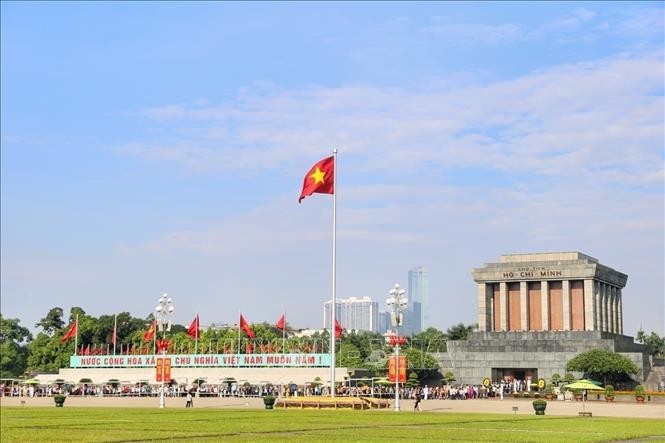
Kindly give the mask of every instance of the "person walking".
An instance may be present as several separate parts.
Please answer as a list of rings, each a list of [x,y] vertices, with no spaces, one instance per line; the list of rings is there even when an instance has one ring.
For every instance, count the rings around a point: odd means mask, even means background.
[[[420,391],[416,392],[415,397],[414,412],[417,410],[417,411],[421,411],[420,403],[422,399],[422,396],[420,392],[418,392]]]
[[[192,408],[193,406],[193,401],[192,396],[190,391],[187,392],[186,401],[186,408]]]

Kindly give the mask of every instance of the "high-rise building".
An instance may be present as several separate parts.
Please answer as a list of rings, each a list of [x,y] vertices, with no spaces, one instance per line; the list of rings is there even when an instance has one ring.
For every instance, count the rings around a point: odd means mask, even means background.
[[[415,267],[408,272],[408,292],[409,306],[413,315],[412,323],[409,325],[414,332],[417,333],[431,326],[430,315],[429,272],[423,267]]]
[[[356,298],[358,297],[351,297],[347,299],[340,299],[336,300],[336,318],[343,328],[349,330],[356,330],[378,332],[378,316],[379,314],[378,303],[372,300],[368,297]],[[331,329],[331,309],[332,301],[330,300],[324,303],[324,328]]]

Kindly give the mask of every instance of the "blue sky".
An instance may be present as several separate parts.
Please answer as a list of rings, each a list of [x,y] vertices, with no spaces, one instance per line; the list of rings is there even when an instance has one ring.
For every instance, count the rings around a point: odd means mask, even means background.
[[[289,322],[299,327],[321,327],[323,302],[330,297],[330,197],[317,195],[297,205],[303,175],[312,164],[338,148],[338,297],[371,296],[382,304],[395,281],[406,286],[408,269],[423,265],[430,271],[433,325],[444,330],[457,322],[476,323],[476,291],[469,271],[506,253],[578,250],[630,276],[624,292],[624,329],[631,336],[641,327],[665,334],[663,160],[663,4],[655,2],[441,3],[264,3],[2,2],[1,270],[2,314],[31,327],[53,306],[80,306],[93,315],[124,311],[143,317],[151,313],[162,291],[174,297],[177,323],[188,323],[199,311],[202,324],[235,323],[240,311],[252,322],[276,320],[285,308]]]

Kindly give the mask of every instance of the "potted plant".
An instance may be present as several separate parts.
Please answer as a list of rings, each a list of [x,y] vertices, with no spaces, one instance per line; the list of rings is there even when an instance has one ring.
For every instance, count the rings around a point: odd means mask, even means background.
[[[575,401],[582,401],[583,399],[583,394],[582,390],[576,389],[574,390],[573,391]]]
[[[553,388],[551,384],[548,384],[545,389],[545,395],[548,401],[549,400],[553,400],[554,397]]]
[[[66,397],[66,396],[61,394],[57,394],[53,396],[53,397],[55,404],[56,407],[63,407]]]
[[[641,385],[637,385],[635,388],[635,398],[638,403],[644,403],[645,399],[645,388]]]
[[[265,409],[273,409],[273,408],[275,401],[275,397],[272,395],[268,394],[264,396],[263,395],[263,400],[265,407]]]
[[[561,380],[561,378],[560,374],[556,373],[552,374],[551,380],[553,385],[558,386]]]
[[[524,398],[530,398],[530,392],[526,391],[523,391],[522,396]]]
[[[514,398],[519,398],[520,395],[519,392],[513,392],[513,394],[512,394]]]
[[[542,399],[537,399],[532,402],[532,404],[536,415],[545,415],[545,411],[547,403],[547,401]]]
[[[612,385],[606,385],[605,388],[605,398],[606,402],[613,402],[615,397],[615,393],[614,388]]]

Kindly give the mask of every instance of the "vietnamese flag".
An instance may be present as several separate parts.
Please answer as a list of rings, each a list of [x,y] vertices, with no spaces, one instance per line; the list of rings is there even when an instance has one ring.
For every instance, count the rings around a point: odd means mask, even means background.
[[[78,323],[77,321],[73,323],[72,323],[69,328],[68,330],[61,339],[61,343],[63,343],[71,339],[72,338],[76,337],[78,328]]]
[[[187,333],[190,337],[197,339],[199,338],[199,331],[200,327],[199,320],[199,316],[198,313],[188,328]]]
[[[255,338],[255,335],[250,326],[247,322],[243,315],[241,313],[240,318],[239,328],[245,331],[248,336],[253,339]]]
[[[335,164],[333,155],[324,159],[314,164],[307,174],[305,176],[302,190],[299,199],[299,203],[305,198],[315,193],[330,194],[334,194],[334,168]]]
[[[156,329],[156,321],[153,321],[150,326],[148,330],[144,333],[143,337],[144,341],[149,341],[153,339],[155,335]]]
[[[335,338],[342,338],[343,328],[339,322],[335,318]]]
[[[282,314],[282,315],[279,319],[275,325],[276,327],[277,328],[283,331],[287,330],[286,329],[286,325],[285,314]]]

